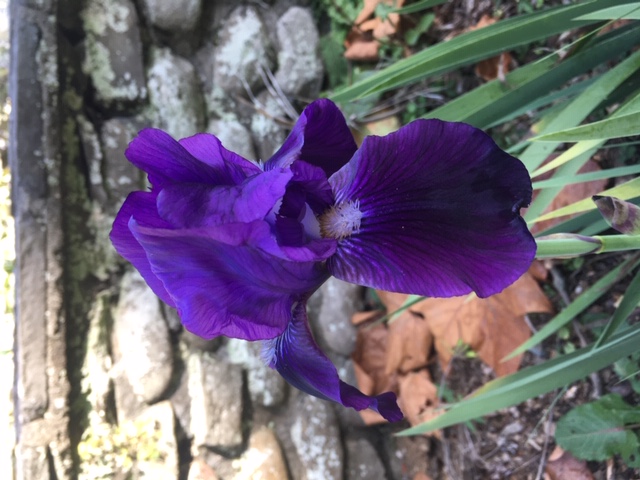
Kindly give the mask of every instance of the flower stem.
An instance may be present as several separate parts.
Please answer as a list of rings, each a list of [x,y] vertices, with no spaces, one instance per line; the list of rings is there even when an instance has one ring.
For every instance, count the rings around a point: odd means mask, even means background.
[[[640,248],[640,236],[622,235],[592,236],[586,236],[574,234],[557,234],[536,238],[537,248],[536,258],[570,258],[584,255],[618,251],[636,250]]]

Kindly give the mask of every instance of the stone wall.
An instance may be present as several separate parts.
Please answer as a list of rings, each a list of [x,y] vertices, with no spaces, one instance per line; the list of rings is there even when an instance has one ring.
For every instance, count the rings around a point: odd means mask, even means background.
[[[15,469],[18,480],[126,478],[173,479],[391,479],[411,475],[421,461],[404,462],[407,457],[427,459],[428,439],[392,440],[386,427],[365,427],[357,414],[290,389],[277,373],[262,365],[258,345],[234,340],[205,341],[183,331],[175,312],[161,304],[138,275],[116,255],[107,238],[112,219],[129,191],[145,187],[145,178],[122,156],[130,140],[143,126],[161,127],[177,138],[205,130],[216,134],[227,147],[250,159],[267,159],[281,143],[305,101],[319,96],[324,70],[318,54],[318,32],[309,1],[105,0],[14,0],[11,5],[12,51],[10,87],[13,109],[10,149],[14,213],[17,228],[15,382],[17,438]],[[318,339],[346,379],[355,382],[350,356],[356,337],[348,318],[359,306],[362,290],[332,279],[310,301],[310,316]]]

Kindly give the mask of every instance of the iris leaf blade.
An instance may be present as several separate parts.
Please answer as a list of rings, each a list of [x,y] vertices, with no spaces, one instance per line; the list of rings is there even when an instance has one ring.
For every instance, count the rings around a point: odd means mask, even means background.
[[[596,209],[596,207],[591,198],[587,198],[540,216],[528,222],[532,224],[537,222],[568,215],[585,212]],[[625,200],[631,199],[640,195],[640,176],[625,183],[598,193],[598,195],[605,196],[613,196]]]
[[[613,178],[640,173],[640,165],[631,165],[633,166],[618,167],[610,169],[569,176],[555,176],[551,179],[539,181],[532,184],[533,189],[541,189],[560,186],[561,187],[572,184],[587,182],[596,180]]]
[[[415,435],[471,420],[507,407],[567,385],[607,366],[618,360],[635,352],[640,341],[640,323],[612,337],[610,341],[598,349],[588,346],[577,351],[519,371],[514,374],[494,380],[486,384],[466,399],[454,404],[442,415],[432,420],[403,431],[399,435]]]
[[[504,362],[530,349],[547,338],[569,322],[591,305],[603,295],[614,285],[640,263],[637,259],[632,258],[625,261],[606,275],[598,280],[595,284],[585,291],[557,315],[547,323],[536,333],[503,359]]]
[[[634,3],[630,4],[611,7],[601,10],[580,16],[575,20],[618,20],[622,19],[633,20],[640,20],[640,3]]]
[[[576,144],[548,164],[532,173],[533,177],[549,170],[549,165],[559,166],[555,175],[559,176],[576,174],[580,168],[600,146],[604,144],[606,140],[587,140]],[[582,200],[580,204],[584,209],[573,211],[575,204],[559,209],[569,213],[556,214],[557,210],[543,215],[544,211],[560,191],[561,187],[543,189],[529,207],[524,216],[525,220],[531,224],[546,219],[590,210],[596,207],[589,198]],[[639,92],[614,112],[609,118],[625,115],[640,110],[640,92]],[[627,199],[636,196],[631,193]]]
[[[410,5],[392,10],[391,13],[405,14],[409,14],[419,12],[433,7],[442,4],[446,2],[446,0],[423,0],[414,3]]]
[[[640,135],[640,112],[635,112],[630,114],[609,118],[604,120],[583,125],[538,136],[530,139],[533,142],[573,142],[595,140],[606,140],[614,138],[619,138],[636,135]]]
[[[609,94],[640,68],[640,51],[638,51],[607,72],[575,98],[564,108],[550,117],[545,115],[544,126],[541,133],[545,133],[568,129],[577,125],[583,120],[599,105],[607,98]],[[562,143],[558,141],[551,143],[532,143],[523,153],[520,158],[530,171],[537,167]],[[586,48],[581,54],[590,54],[590,49]],[[542,135],[529,140],[533,141],[546,136]],[[636,33],[639,29],[634,29]]]
[[[335,102],[346,102],[372,93],[386,91],[427,77],[445,72],[492,56],[504,51],[565,31],[569,22],[575,28],[591,24],[594,20],[571,21],[578,17],[619,3],[612,0],[596,0],[589,2],[567,6],[560,6],[507,19],[481,29],[465,33],[448,41],[430,47],[408,58],[401,60],[361,81],[334,93],[331,97]]]
[[[625,320],[629,317],[640,301],[640,271],[638,271],[626,290],[623,298],[604,330],[596,342],[595,346],[597,348],[605,344],[608,340],[619,328]]]

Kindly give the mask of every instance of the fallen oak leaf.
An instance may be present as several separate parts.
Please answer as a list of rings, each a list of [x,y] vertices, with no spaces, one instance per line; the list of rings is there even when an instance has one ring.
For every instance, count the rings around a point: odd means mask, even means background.
[[[355,312],[352,316],[351,320],[353,325],[357,326],[362,324],[366,324],[381,316],[383,312],[379,310],[375,310],[373,311],[369,311]]]
[[[398,398],[404,414],[412,426],[420,424],[439,416],[442,413],[437,409],[438,403],[438,391],[437,386],[433,383],[427,370],[423,369],[416,372],[411,372],[399,378],[399,391]],[[440,439],[441,432],[438,430],[427,433]]]
[[[418,472],[413,478],[413,480],[432,480],[432,478],[428,475],[422,472]]]
[[[363,0],[363,7],[360,11],[354,22],[355,26],[360,26],[363,22],[375,14],[376,7],[384,0]]]
[[[346,49],[344,55],[346,59],[354,61],[374,61],[378,59],[380,45],[380,41],[393,35],[396,33],[400,20],[400,15],[396,13],[390,13],[383,19],[374,15],[377,5],[384,4],[399,7],[403,6],[404,0],[365,0],[362,8],[355,20],[354,24],[346,38],[344,44]]]
[[[550,480],[563,480],[567,479],[576,480],[594,480],[593,475],[589,469],[586,461],[577,459],[570,453],[564,450],[560,447],[556,447],[549,457],[545,468],[545,472],[548,476]]]
[[[500,293],[487,298],[481,299],[474,295],[442,299],[438,298],[431,298],[413,306],[410,310],[423,314],[435,338],[435,347],[442,365],[445,370],[461,342],[469,347],[500,376],[510,374],[518,370],[522,354],[502,363],[502,359],[530,337],[530,331],[523,317],[530,312],[552,312],[551,303],[532,276],[527,272],[513,284]]]
[[[506,75],[509,71],[513,58],[509,52],[504,52],[499,55],[488,59],[482,60],[476,64],[474,71],[476,75],[487,81],[498,79],[502,82],[506,82]]]
[[[388,331],[386,325],[381,324],[371,328],[359,328],[356,343],[352,357],[358,388],[367,395],[376,395],[388,391],[397,392],[397,377],[395,373],[390,375],[385,372]],[[366,424],[371,424],[387,422],[382,416],[375,412],[367,409],[359,412],[362,418]]]
[[[371,38],[371,35],[365,34],[357,30],[353,30],[348,34],[344,43],[346,48],[344,56],[347,60],[358,61],[376,61],[378,58],[378,54],[380,46],[379,42]]]
[[[606,188],[608,180],[605,179],[591,181],[567,185],[563,187],[543,213],[544,214],[572,204],[585,198],[589,198],[601,192]],[[577,215],[569,215],[535,223],[530,227],[531,232],[535,234],[546,230]],[[600,166],[593,159],[589,159],[578,171],[578,174],[596,172],[601,170]],[[552,177],[552,172],[548,172],[544,174],[536,177],[536,181],[546,180]],[[558,156],[557,154],[553,154],[542,164],[544,165]],[[534,191],[533,199],[535,200],[538,190]],[[522,215],[527,211],[523,208]]]
[[[386,308],[388,313],[392,313],[396,311],[402,307],[408,296],[407,294],[386,291],[380,290],[376,290],[376,293],[380,299],[380,300]]]
[[[405,310],[389,324],[385,373],[389,375],[395,372],[405,373],[423,367],[427,365],[433,344],[433,335],[428,324],[422,316],[409,310]]]
[[[483,60],[477,63],[475,67],[475,74],[487,81],[493,80],[497,78],[501,81],[505,81],[505,75],[509,72],[510,66],[513,60],[512,56],[507,52],[500,53],[500,55]],[[477,24],[470,27],[466,30],[468,32],[477,30],[496,23],[499,20],[485,13],[480,19]]]
[[[528,271],[535,279],[539,281],[543,281],[547,279],[548,275],[548,270],[544,263],[538,260],[534,260]]]

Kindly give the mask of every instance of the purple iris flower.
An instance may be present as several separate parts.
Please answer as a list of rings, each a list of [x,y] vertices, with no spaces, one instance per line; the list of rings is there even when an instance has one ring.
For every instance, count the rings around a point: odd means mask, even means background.
[[[177,309],[186,329],[206,339],[221,335],[253,341],[263,340],[266,361],[292,385],[315,396],[358,409],[371,408],[392,422],[403,418],[393,392],[370,397],[340,380],[333,364],[315,343],[306,318],[306,303],[310,295],[332,275],[346,281],[380,289],[436,297],[447,297],[476,292],[481,298],[500,292],[528,269],[537,247],[518,211],[531,199],[531,182],[523,163],[499,149],[486,133],[466,124],[420,119],[385,137],[368,136],[358,149],[339,109],[327,99],[310,103],[281,148],[261,167],[225,149],[216,137],[203,133],[177,141],[156,128],[143,130],[126,151],[127,159],[148,174],[151,190],[130,193],[115,220],[110,237],[117,251],[137,268],[155,293],[167,304]]]

